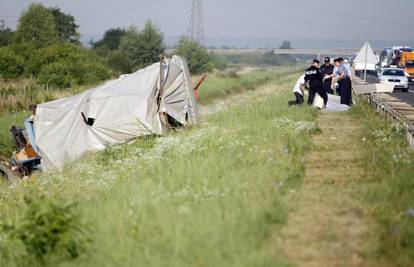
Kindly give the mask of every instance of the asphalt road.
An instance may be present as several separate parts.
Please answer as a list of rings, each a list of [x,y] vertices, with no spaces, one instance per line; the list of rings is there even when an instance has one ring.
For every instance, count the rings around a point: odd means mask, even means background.
[[[409,104],[414,106],[414,85],[410,85],[410,87],[409,92],[402,92],[398,90],[399,91],[393,91],[395,92],[391,95]]]

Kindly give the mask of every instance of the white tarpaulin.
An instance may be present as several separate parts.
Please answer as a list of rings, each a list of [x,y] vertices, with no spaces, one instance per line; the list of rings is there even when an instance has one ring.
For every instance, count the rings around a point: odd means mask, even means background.
[[[63,166],[66,161],[75,159],[90,151],[98,151],[104,149],[106,145],[124,143],[139,136],[152,135],[162,135],[165,128],[166,114],[184,126],[197,123],[198,114],[196,101],[195,101],[186,62],[179,57],[175,56],[163,65],[163,86],[160,90],[161,70],[159,62],[132,74],[122,76],[118,79],[106,83],[101,86],[84,92],[78,95],[38,105],[34,122],[36,144],[41,152],[42,164],[43,169],[49,169]]]
[[[322,97],[317,93],[316,93],[314,101],[313,106],[320,109],[326,108],[326,111],[335,112],[344,112],[350,109],[350,107],[346,105],[340,103],[340,96],[332,95],[333,94],[328,94],[328,101],[326,107],[324,105],[324,101]]]
[[[366,67],[366,69],[371,71],[375,71],[376,70],[376,66],[378,62],[378,58],[375,54],[369,42],[366,42],[359,52],[354,60],[354,66],[355,70],[365,70]]]

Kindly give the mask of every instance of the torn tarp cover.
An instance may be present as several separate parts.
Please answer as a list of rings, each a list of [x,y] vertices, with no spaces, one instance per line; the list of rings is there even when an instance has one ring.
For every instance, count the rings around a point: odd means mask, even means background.
[[[160,112],[165,112],[184,126],[190,123],[197,123],[198,112],[192,89],[190,77],[185,60],[175,55],[167,64],[163,95],[160,102],[158,98],[160,91],[160,62],[131,74],[122,76],[116,80],[110,81],[96,88],[91,89],[74,96],[38,105],[34,124],[36,144],[41,153],[43,169],[61,168],[68,161],[78,158],[87,152],[103,150],[108,144],[118,144],[126,142],[139,136],[152,135],[163,135],[164,128],[161,121]]]

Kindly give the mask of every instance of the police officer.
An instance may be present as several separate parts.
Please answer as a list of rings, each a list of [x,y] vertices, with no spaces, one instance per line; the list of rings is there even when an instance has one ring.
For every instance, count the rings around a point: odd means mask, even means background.
[[[319,68],[320,64],[319,60],[315,59],[313,62],[312,66],[311,66],[306,70],[305,75],[305,83],[309,83],[309,93],[308,104],[312,106],[316,93],[317,93],[323,98],[325,106],[326,106],[328,101],[328,97],[327,93],[323,88],[323,79],[324,77]]]
[[[344,64],[343,60],[340,57],[339,59],[335,61],[335,65],[338,67],[337,74],[337,80],[339,84],[339,88],[341,99],[341,104],[344,104],[350,106],[352,105],[352,82],[350,76],[352,74],[350,74],[348,69]]]
[[[331,64],[331,59],[328,57],[326,57],[324,61],[325,64],[320,67],[320,70],[324,77],[323,84],[323,88],[328,94],[332,94],[334,93],[332,89],[332,75],[334,71],[334,65]]]

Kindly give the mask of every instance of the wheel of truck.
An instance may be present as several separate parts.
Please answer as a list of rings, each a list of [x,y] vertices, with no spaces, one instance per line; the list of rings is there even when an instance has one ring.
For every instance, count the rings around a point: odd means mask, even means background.
[[[408,88],[404,88],[403,90],[402,88],[402,92],[408,92],[410,90]]]
[[[0,162],[0,179],[6,180],[12,183],[16,182],[20,180],[20,177],[14,172],[6,165]]]

